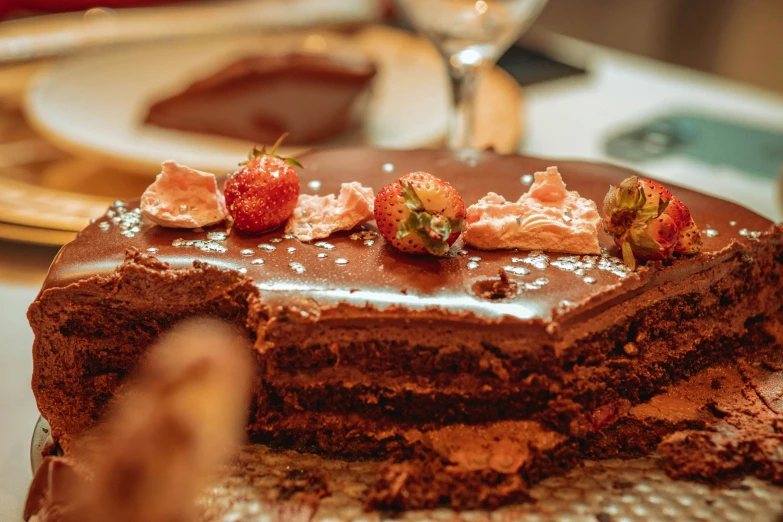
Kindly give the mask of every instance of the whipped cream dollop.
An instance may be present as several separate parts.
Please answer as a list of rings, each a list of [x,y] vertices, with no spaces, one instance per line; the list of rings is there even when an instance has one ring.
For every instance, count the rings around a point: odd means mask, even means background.
[[[373,219],[373,213],[374,193],[372,188],[364,187],[358,182],[342,183],[339,195],[330,194],[326,196],[320,196],[304,194],[300,195],[296,206],[286,225],[286,232],[305,242],[325,238],[337,231],[348,230]]]
[[[199,171],[179,164],[174,161],[162,162],[162,171],[141,196],[140,207],[144,216],[159,225],[172,228],[196,228],[213,225],[224,221],[228,215],[224,197],[219,188],[214,174]]]
[[[467,209],[466,229],[463,233],[464,242],[473,247],[486,250],[501,249],[540,250],[578,254],[601,254],[598,233],[601,227],[601,219],[594,201],[582,197],[575,191],[568,191],[556,167],[549,167],[546,171],[534,173],[534,182],[527,193],[522,195],[516,202],[507,201],[504,197],[492,192]]]

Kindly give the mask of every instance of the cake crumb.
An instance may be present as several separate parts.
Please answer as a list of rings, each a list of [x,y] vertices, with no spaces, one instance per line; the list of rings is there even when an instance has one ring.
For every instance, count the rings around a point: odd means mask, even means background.
[[[501,268],[498,273],[498,279],[486,279],[478,281],[473,285],[473,290],[478,297],[491,300],[495,300],[504,299],[515,296],[518,292],[518,284],[510,279],[505,269]]]

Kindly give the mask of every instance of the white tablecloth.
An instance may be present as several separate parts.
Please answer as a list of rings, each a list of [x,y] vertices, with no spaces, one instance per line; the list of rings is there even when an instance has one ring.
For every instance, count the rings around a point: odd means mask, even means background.
[[[21,521],[21,512],[31,476],[30,463],[30,446],[32,431],[38,415],[29,384],[32,370],[31,349],[33,337],[25,317],[26,309],[34,299],[43,280],[48,263],[57,250],[51,249],[16,245],[0,242],[0,521]]]
[[[783,126],[783,97],[775,96],[670,66],[568,41],[560,41],[557,48],[564,56],[579,53],[587,56],[592,75],[531,87],[526,93],[526,114],[528,137],[523,148],[525,153],[553,157],[572,157],[607,160],[602,149],[602,139],[618,127],[684,107],[727,116],[734,116],[772,125]],[[0,520],[18,521],[30,478],[29,453],[30,440],[37,414],[29,383],[31,372],[30,354],[32,338],[25,316],[26,309],[37,293],[53,250],[0,243],[0,400]],[[775,200],[772,182],[746,177],[730,169],[713,169],[680,160],[667,160],[643,166],[645,171],[660,178],[672,180],[736,200],[775,220],[783,220],[783,212]]]

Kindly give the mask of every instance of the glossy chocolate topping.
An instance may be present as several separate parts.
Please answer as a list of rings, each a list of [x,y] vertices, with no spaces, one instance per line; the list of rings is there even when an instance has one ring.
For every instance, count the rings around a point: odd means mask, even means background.
[[[376,67],[370,62],[344,63],[324,55],[290,54],[289,55],[248,57],[231,64],[212,75],[196,82],[174,96],[157,102],[151,106],[145,121],[150,124],[173,129],[232,137],[259,143],[272,143],[284,132],[288,133],[287,145],[316,143],[335,136],[344,131],[351,125],[355,101],[369,86],[376,73]]]
[[[686,204],[700,228],[705,231],[703,253],[668,263],[650,262],[629,275],[624,269],[610,238],[601,233],[601,243],[609,253],[604,256],[576,256],[527,252],[463,250],[462,241],[456,242],[449,257],[412,256],[397,252],[373,234],[337,233],[322,243],[305,244],[285,237],[282,228],[259,236],[249,236],[232,230],[225,241],[208,241],[208,233],[226,231],[223,225],[201,232],[166,229],[147,221],[134,212],[136,201],[110,208],[109,213],[82,231],[74,241],[63,248],[53,264],[43,289],[58,287],[98,274],[108,274],[123,262],[127,248],[136,248],[178,268],[191,268],[195,259],[244,272],[259,287],[263,300],[270,305],[289,305],[292,298],[307,299],[323,316],[373,313],[364,306],[403,313],[436,307],[432,317],[464,313],[467,320],[495,320],[544,327],[553,319],[564,326],[571,320],[583,320],[591,310],[600,310],[670,281],[676,281],[738,255],[760,241],[781,242],[782,228],[738,205],[673,186],[671,191]],[[303,193],[338,193],[342,181],[358,181],[377,190],[411,170],[425,170],[453,184],[470,205],[491,190],[513,200],[529,188],[529,174],[556,164],[569,188],[601,204],[609,186],[634,173],[611,165],[485,153],[475,168],[458,160],[449,151],[435,150],[398,151],[356,148],[315,151],[301,156],[300,179]],[[491,300],[476,282],[497,279],[502,267],[519,288],[515,296]],[[202,241],[192,247],[187,241]]]

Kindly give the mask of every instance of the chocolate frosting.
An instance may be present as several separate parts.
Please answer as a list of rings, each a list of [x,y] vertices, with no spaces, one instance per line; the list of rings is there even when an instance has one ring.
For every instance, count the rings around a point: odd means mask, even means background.
[[[137,201],[115,204],[107,215],[95,221],[59,252],[42,289],[61,287],[88,277],[108,274],[123,262],[126,251],[132,247],[151,254],[175,268],[191,268],[195,259],[244,273],[256,283],[266,304],[288,306],[293,298],[304,299],[323,317],[333,314],[360,316],[376,308],[407,315],[411,310],[459,320],[523,323],[555,334],[551,321],[564,325],[571,321],[583,321],[586,313],[605,308],[667,282],[678,280],[748,251],[759,241],[781,242],[783,228],[738,205],[686,189],[671,186],[672,192],[688,206],[700,229],[713,231],[705,234],[702,253],[665,262],[648,262],[634,273],[624,274],[613,240],[601,232],[600,240],[608,255],[591,259],[595,267],[578,271],[585,258],[556,254],[538,256],[525,252],[464,250],[460,239],[448,257],[413,256],[397,252],[374,234],[338,233],[326,240],[332,250],[285,237],[281,228],[259,236],[249,236],[233,229],[225,241],[206,246],[206,251],[193,246],[172,246],[190,240],[206,240],[210,231],[226,231],[225,226],[212,227],[207,231],[174,230],[157,226],[133,212]],[[453,184],[469,206],[491,190],[513,200],[527,190],[528,175],[556,164],[569,188],[600,204],[609,187],[635,172],[605,164],[483,153],[476,166],[470,166],[442,149],[405,151],[351,148],[313,151],[298,158],[306,168],[298,169],[303,193],[338,193],[341,182],[358,181],[377,190],[409,171],[425,170]],[[496,279],[502,267],[519,288],[516,295],[492,299],[475,283]]]

